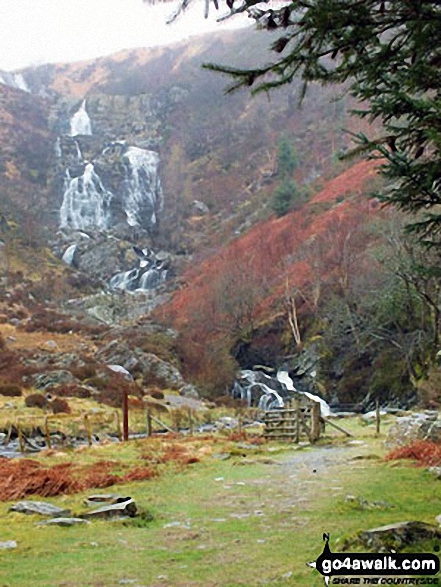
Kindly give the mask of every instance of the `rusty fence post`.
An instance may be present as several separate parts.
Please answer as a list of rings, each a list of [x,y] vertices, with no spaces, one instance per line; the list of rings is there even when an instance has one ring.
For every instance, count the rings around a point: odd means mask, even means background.
[[[146,429],[147,437],[153,436],[152,435],[152,419],[151,412],[149,408],[147,408],[146,413]]]
[[[25,447],[22,430],[21,423],[18,419],[17,421],[17,425],[18,437],[20,449],[20,450],[23,454],[25,451]]]
[[[188,412],[189,426],[190,436],[193,436],[194,431],[193,420],[193,412],[191,408],[188,408]]]
[[[376,434],[379,435],[380,433],[380,407],[379,400],[377,397],[376,402]]]
[[[129,437],[129,419],[128,394],[127,389],[124,389],[123,392],[123,439],[124,441],[128,441]]]
[[[88,443],[89,447],[92,446],[92,437],[91,426],[88,414],[84,414],[84,424],[86,432]]]

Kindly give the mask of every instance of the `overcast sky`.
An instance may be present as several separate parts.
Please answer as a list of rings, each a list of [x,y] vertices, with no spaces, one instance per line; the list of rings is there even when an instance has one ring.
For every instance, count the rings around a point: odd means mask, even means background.
[[[152,6],[145,5],[141,0],[0,0],[0,70],[11,70],[49,62],[75,61],[107,55],[125,48],[152,46],[171,43],[201,32],[206,32],[218,29],[220,25],[215,21],[216,13],[213,9],[207,21],[203,17],[203,5],[199,2],[193,6],[176,22],[170,25],[165,24],[166,19],[174,11],[174,2]],[[225,26],[229,28],[249,25],[250,20],[242,17],[233,21],[229,20]]]

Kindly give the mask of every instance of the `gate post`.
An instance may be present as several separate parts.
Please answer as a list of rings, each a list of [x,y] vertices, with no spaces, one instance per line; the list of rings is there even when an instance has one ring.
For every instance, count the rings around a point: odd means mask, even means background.
[[[300,437],[300,424],[301,414],[300,401],[299,399],[295,399],[294,406],[295,404],[296,413],[295,411],[296,421],[295,442],[297,444],[299,443]]]
[[[313,401],[311,411],[311,435],[310,442],[313,443],[319,439],[320,435],[320,415],[321,411],[319,402]]]

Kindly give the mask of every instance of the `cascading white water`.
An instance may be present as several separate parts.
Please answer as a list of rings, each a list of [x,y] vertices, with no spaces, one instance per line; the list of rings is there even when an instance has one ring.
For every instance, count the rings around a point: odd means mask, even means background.
[[[74,137],[80,135],[92,135],[92,130],[91,121],[87,113],[86,108],[86,100],[84,99],[80,107],[76,113],[72,117],[70,121],[70,136]]]
[[[167,270],[152,268],[143,273],[138,268],[128,271],[119,273],[112,277],[109,283],[111,288],[129,291],[143,291],[152,290],[156,288],[160,285],[165,282],[167,275]]]
[[[110,216],[108,212],[108,205],[111,198],[121,198],[121,204],[126,216],[127,222],[130,226],[149,225],[156,223],[156,212],[162,208],[163,199],[161,183],[158,171],[159,157],[156,152],[129,146],[123,156],[126,169],[126,175],[122,182],[120,190],[113,193],[106,189],[91,163],[87,163],[83,175],[79,178],[72,178],[67,170],[64,186],[64,195],[60,213],[60,228],[69,228],[79,230],[89,228],[105,229],[110,228]],[[74,141],[77,163],[83,163],[83,156],[78,141]],[[61,143],[58,139],[55,147],[57,156],[62,156]]]
[[[58,137],[55,144],[55,154],[57,158],[61,158],[62,156],[61,142],[61,138],[59,137]]]
[[[295,388],[292,380],[287,371],[279,370],[276,376],[277,380],[281,383],[290,391],[294,391],[304,395],[310,399],[316,402],[320,403],[321,409],[321,414],[326,417],[330,416],[332,414],[331,409],[327,402],[318,396],[307,392],[300,391]]]
[[[136,288],[136,283],[139,276],[139,269],[133,269],[126,272],[119,273],[112,277],[109,283],[110,287],[123,290],[132,291]]]
[[[77,249],[77,245],[73,244],[68,247],[62,257],[62,261],[69,265],[72,265],[74,259],[75,253]]]
[[[75,143],[77,159],[79,163],[83,162],[83,156],[80,147],[77,140]]]
[[[124,204],[124,208],[127,217],[127,221],[130,226],[136,226],[143,223],[147,220],[152,224],[156,224],[156,211],[162,209],[163,201],[161,181],[158,173],[159,157],[156,152],[143,149],[136,147],[129,147],[123,156],[128,160],[127,175],[125,183]],[[150,217],[146,218],[146,214]]]
[[[304,395],[311,400],[320,403],[321,410],[321,414],[326,417],[332,415],[331,409],[325,400],[316,395],[296,389],[292,380],[287,371],[279,370],[275,378],[273,378],[259,371],[246,370],[242,370],[238,379],[234,383],[232,391],[232,396],[237,399],[246,400],[249,406],[256,405],[262,410],[266,410],[283,407],[285,399],[290,396],[291,392],[298,394]]]
[[[87,163],[82,176],[71,178],[68,171],[66,172],[65,189],[62,205],[60,211],[60,224],[61,228],[80,230],[86,230],[92,228],[97,228],[103,230],[108,228],[110,223],[109,206],[112,194],[105,189],[100,178],[95,171],[93,164]]]
[[[112,277],[109,283],[110,287],[130,291],[141,291],[154,290],[166,281],[168,272],[166,260],[163,257],[162,253],[159,258],[149,248],[141,249],[137,247],[132,247],[139,258],[139,264],[137,269],[133,269],[129,271],[119,273]]]
[[[166,280],[167,276],[167,270],[160,269],[156,268],[153,268],[146,271],[141,277],[139,281],[138,289],[145,290],[149,290],[153,289],[157,287]]]

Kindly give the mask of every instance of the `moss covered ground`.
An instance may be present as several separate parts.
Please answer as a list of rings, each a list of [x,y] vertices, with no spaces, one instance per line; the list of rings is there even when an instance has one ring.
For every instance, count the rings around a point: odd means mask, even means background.
[[[429,473],[407,461],[384,462],[383,438],[377,438],[370,427],[363,428],[355,421],[346,425],[359,433],[357,442],[337,436],[325,438],[316,446],[300,448],[273,444],[256,446],[206,438],[191,444],[201,461],[183,467],[177,460],[161,464],[161,476],[145,481],[120,485],[104,490],[132,496],[142,510],[153,514],[153,522],[144,517],[121,521],[95,521],[87,526],[67,528],[37,526],[38,518],[9,512],[10,503],[0,503],[0,541],[15,540],[19,546],[11,550],[0,550],[0,586],[5,587],[115,587],[125,585],[156,587],[269,585],[280,586],[320,586],[324,580],[305,563],[316,559],[322,549],[322,532],[330,532],[332,549],[338,551],[344,541],[361,530],[406,520],[419,520],[432,523],[441,512],[440,482]],[[140,454],[154,454],[150,439],[66,453],[51,453],[38,459],[48,464],[73,461],[87,465],[99,459],[114,460],[115,466],[139,464]],[[95,491],[59,496],[48,500],[76,513],[84,511],[83,498]]]

